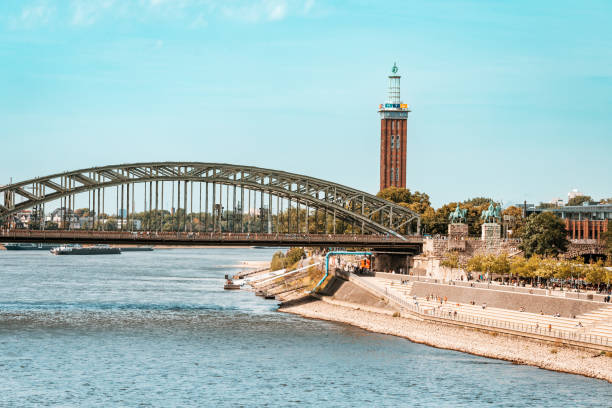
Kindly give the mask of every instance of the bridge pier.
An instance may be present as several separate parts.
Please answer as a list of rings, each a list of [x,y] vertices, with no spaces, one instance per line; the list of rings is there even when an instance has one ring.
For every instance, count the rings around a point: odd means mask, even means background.
[[[414,254],[405,252],[383,251],[373,251],[374,255],[373,270],[384,272],[393,272],[400,274],[407,274],[412,266],[412,258]]]

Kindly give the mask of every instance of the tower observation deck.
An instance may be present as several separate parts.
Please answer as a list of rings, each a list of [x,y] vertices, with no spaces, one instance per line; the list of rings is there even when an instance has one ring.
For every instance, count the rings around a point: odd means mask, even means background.
[[[410,110],[407,104],[402,103],[400,96],[400,82],[401,76],[397,74],[398,68],[395,63],[392,69],[392,74],[388,77],[389,81],[388,90],[388,100],[383,104],[379,105],[379,112],[381,120],[380,169],[380,190],[384,189],[391,186],[405,188],[406,184],[407,121]]]

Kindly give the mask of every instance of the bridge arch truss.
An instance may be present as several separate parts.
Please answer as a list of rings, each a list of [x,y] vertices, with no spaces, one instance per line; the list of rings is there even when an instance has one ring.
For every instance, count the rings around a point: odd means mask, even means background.
[[[317,214],[324,214],[326,230],[328,217],[333,218],[332,229],[337,221],[350,224],[352,232],[402,235],[417,235],[420,230],[420,216],[409,209],[365,192],[325,180],[287,172],[256,167],[227,164],[192,162],[150,162],[96,167],[55,174],[0,186],[0,222],[6,222],[22,211],[30,209],[37,214],[45,214],[45,204],[59,201],[65,213],[75,209],[76,196],[86,192],[94,219],[97,213],[103,214],[106,209],[115,207],[105,203],[105,192],[115,186],[116,208],[129,219],[131,205],[133,214],[135,195],[134,185],[143,185],[143,195],[138,197],[139,207],[147,211],[160,211],[160,192],[162,209],[164,209],[164,185],[172,182],[172,193],[176,182],[177,200],[172,199],[172,207],[183,208],[185,218],[190,207],[192,215],[194,197],[202,214],[202,189],[205,185],[205,215],[212,218],[212,229],[216,228],[216,217],[223,218],[223,204],[227,203],[226,211],[233,208],[232,218],[238,213],[245,214],[245,191],[255,192],[254,204],[258,194],[260,210],[256,210],[262,218],[263,229],[263,213],[267,211],[267,224],[264,232],[273,232],[272,214],[276,204],[277,215],[282,212],[283,202],[294,212],[296,230],[282,232],[308,232],[312,230],[312,210],[316,221]],[[232,229],[242,229],[241,225],[232,222]],[[291,230],[291,219],[286,223]],[[121,190],[121,207],[118,203]],[[300,221],[300,214],[306,214]]]

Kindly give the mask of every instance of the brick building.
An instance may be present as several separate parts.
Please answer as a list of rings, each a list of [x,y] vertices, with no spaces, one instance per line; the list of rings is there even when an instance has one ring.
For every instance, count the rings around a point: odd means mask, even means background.
[[[407,141],[407,118],[410,111],[407,104],[403,104],[400,99],[400,75],[397,75],[398,68],[395,63],[392,69],[392,73],[389,77],[388,99],[386,103],[379,105],[379,112],[381,119],[380,166],[380,190],[392,186],[406,188],[406,163]]]
[[[532,206],[526,207],[525,211],[526,215],[547,211],[552,212],[564,220],[569,239],[582,240],[601,240],[608,227],[608,221],[612,219],[612,204],[600,204],[592,205],[586,203],[583,205],[543,209]]]

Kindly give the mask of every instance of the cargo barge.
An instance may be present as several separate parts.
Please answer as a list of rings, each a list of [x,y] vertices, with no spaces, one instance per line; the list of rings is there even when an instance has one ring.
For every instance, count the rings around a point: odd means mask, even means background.
[[[50,252],[55,255],[100,255],[117,254],[121,254],[121,249],[108,246],[109,245],[96,245],[89,247],[82,247],[79,245],[71,245],[69,246],[64,246],[53,248]]]

